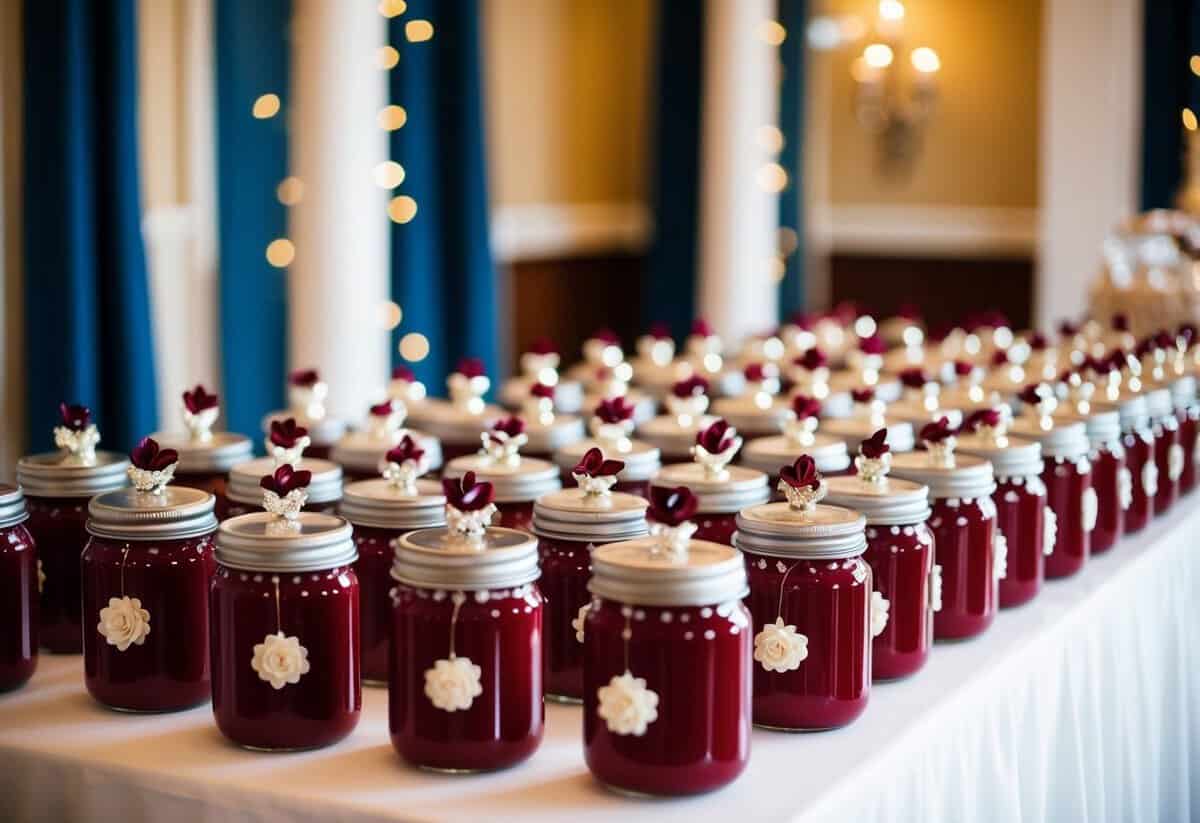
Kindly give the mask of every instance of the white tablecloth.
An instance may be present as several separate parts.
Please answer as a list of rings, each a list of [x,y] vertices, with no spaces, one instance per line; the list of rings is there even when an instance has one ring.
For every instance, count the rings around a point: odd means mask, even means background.
[[[755,731],[750,767],[738,782],[706,797],[667,801],[635,801],[609,793],[592,782],[581,760],[579,708],[550,705],[546,741],[531,760],[506,772],[476,776],[444,776],[415,771],[399,761],[388,744],[385,693],[365,689],[363,722],[348,740],[324,751],[282,755],[251,754],[226,743],[213,726],[207,707],[173,715],[135,716],[112,713],[92,703],[82,687],[79,657],[45,657],[31,685],[0,698],[0,820],[241,821],[327,821],[518,819],[524,821],[671,820],[1002,821],[1186,821],[1200,818],[1200,502],[1198,495],[1067,582],[1051,583],[1033,604],[1002,614],[987,635],[972,642],[938,645],[927,669],[906,681],[876,686],[866,715],[848,729],[804,736]]]

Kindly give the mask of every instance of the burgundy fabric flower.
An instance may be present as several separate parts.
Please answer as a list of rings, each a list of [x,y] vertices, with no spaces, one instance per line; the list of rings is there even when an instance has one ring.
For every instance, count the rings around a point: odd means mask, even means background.
[[[572,475],[576,474],[594,478],[599,477],[614,476],[620,473],[625,467],[625,462],[617,460],[605,459],[602,452],[599,448],[593,447],[588,450],[572,470]]]
[[[173,449],[161,449],[157,441],[149,437],[143,437],[130,453],[131,463],[137,468],[149,471],[160,471],[177,462],[179,458],[178,452]]]
[[[443,478],[442,482],[443,492],[449,505],[462,512],[475,511],[481,510],[493,502],[494,496],[494,488],[490,482],[477,482],[475,472],[468,472],[460,478]]]
[[[779,478],[789,486],[796,489],[809,488],[815,490],[820,487],[821,475],[817,469],[815,461],[810,455],[802,454],[791,464],[780,467]]]
[[[182,397],[185,408],[192,414],[197,414],[205,410],[217,407],[219,402],[218,395],[208,393],[202,384],[197,384],[192,390],[183,392]]]
[[[1009,364],[1009,357],[1007,351],[1002,349],[998,349],[992,354],[990,362],[993,367],[1000,367]]]
[[[599,341],[609,345],[620,345],[620,338],[611,328],[599,328],[592,334],[590,339]]]
[[[89,408],[82,405],[60,402],[59,411],[60,425],[73,431],[81,431],[87,428],[91,423],[91,412]]]
[[[685,399],[708,393],[709,386],[708,381],[698,375],[693,374],[687,378],[676,382],[672,387],[672,394],[678,398]]]
[[[1040,332],[1034,332],[1029,339],[1029,345],[1033,351],[1045,351],[1048,347],[1048,341],[1046,336]]]
[[[745,367],[743,372],[746,380],[753,383],[760,383],[769,378],[770,376],[764,363],[750,363]]]
[[[1111,324],[1113,330],[1120,332],[1125,332],[1129,331],[1129,320],[1127,315],[1123,313],[1117,313],[1112,317]]]
[[[711,325],[703,318],[696,318],[692,324],[691,329],[691,335],[706,338],[714,335],[714,331]]]
[[[1040,384],[1036,383],[1032,383],[1025,386],[1021,391],[1018,396],[1022,403],[1033,406],[1037,405],[1042,399],[1040,390]]]
[[[311,387],[317,383],[320,379],[318,371],[314,369],[298,369],[293,371],[289,374],[288,381],[290,385],[298,387]]]
[[[862,338],[859,343],[859,350],[863,353],[869,355],[882,355],[886,350],[886,344],[880,335],[876,334],[869,337]]]
[[[389,399],[373,405],[369,406],[369,414],[373,417],[386,417],[392,414],[395,409],[393,401]]]
[[[1154,336],[1154,342],[1157,347],[1161,349],[1167,349],[1174,346],[1174,339],[1170,333],[1165,329],[1160,329]]]
[[[270,425],[269,438],[272,445],[285,449],[294,448],[300,439],[308,435],[308,430],[304,427],[297,424],[295,418],[289,417],[282,421],[278,420],[272,421]]]
[[[393,367],[391,374],[392,380],[400,380],[411,383],[416,379],[415,374],[411,368],[403,365],[398,365]]]
[[[388,451],[385,458],[388,463],[402,464],[406,461],[411,460],[415,463],[419,463],[425,452],[411,436],[406,434],[399,443]]]
[[[464,357],[459,360],[456,367],[456,372],[468,378],[473,378],[485,376],[485,368],[481,359],[473,357]]]
[[[927,377],[921,368],[917,367],[911,367],[903,370],[899,375],[901,383],[906,387],[912,389],[921,389],[928,383]]]
[[[540,337],[533,342],[528,348],[527,353],[538,355],[551,355],[559,353],[558,347],[553,340],[547,337]]]
[[[555,398],[556,390],[555,386],[549,385],[539,382],[532,384],[530,391],[530,395],[537,398],[548,399],[552,400]]]
[[[720,454],[733,445],[736,437],[736,432],[731,430],[729,423],[724,418],[718,418],[713,423],[697,432],[695,442],[710,454]]]
[[[976,432],[981,427],[985,427],[994,428],[1000,425],[1002,416],[999,410],[992,408],[987,409],[980,409],[973,412],[966,417],[962,425],[962,429],[969,432]]]
[[[812,417],[818,417],[821,410],[821,404],[817,399],[803,394],[797,394],[792,399],[791,408],[797,419],[802,420]]]
[[[688,520],[696,513],[698,506],[698,500],[691,490],[684,486],[672,488],[653,486],[651,490],[651,497],[650,516],[656,522],[672,526],[677,526]]]
[[[813,371],[819,368],[823,368],[827,365],[828,359],[824,352],[818,347],[812,347],[807,350],[800,356],[793,360],[793,364],[809,371]]]
[[[947,417],[943,416],[938,419],[924,425],[921,429],[919,435],[921,441],[925,443],[940,443],[953,435],[954,432]]]
[[[968,361],[960,360],[955,360],[953,365],[955,376],[961,378],[969,377],[974,371],[974,365]]]
[[[526,426],[524,420],[518,416],[513,415],[496,421],[491,428],[492,432],[498,434],[504,434],[511,438],[516,437],[524,433]]]
[[[1067,338],[1075,336],[1078,333],[1079,329],[1078,325],[1068,319],[1064,319],[1059,324],[1058,329],[1059,333],[1062,338]]]
[[[1182,324],[1177,331],[1177,336],[1183,340],[1185,346],[1190,347],[1192,343],[1196,340],[1197,332],[1197,327],[1193,324]]]
[[[861,441],[860,446],[860,453],[865,457],[871,459],[878,459],[890,451],[890,447],[886,442],[888,433],[886,428],[880,428],[873,433],[870,437]]]
[[[650,325],[647,332],[648,336],[657,340],[666,340],[672,338],[671,330],[667,324],[658,320]]]
[[[868,387],[856,388],[851,390],[852,401],[857,404],[861,404],[873,402],[875,398],[875,389]]]
[[[593,414],[604,423],[611,424],[621,423],[632,418],[635,411],[634,405],[621,396],[601,400]]]
[[[311,481],[312,473],[307,470],[296,470],[289,463],[277,467],[273,474],[264,475],[260,480],[260,486],[264,489],[274,493],[281,498],[298,489],[307,488]]]

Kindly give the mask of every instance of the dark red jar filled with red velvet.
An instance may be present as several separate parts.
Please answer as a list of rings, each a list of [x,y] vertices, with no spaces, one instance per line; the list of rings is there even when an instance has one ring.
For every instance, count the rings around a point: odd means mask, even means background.
[[[505,417],[506,413],[502,408],[484,402],[484,396],[492,386],[485,372],[482,362],[475,358],[463,358],[446,380],[449,399],[431,398],[409,409],[409,422],[423,432],[437,439],[441,443],[443,460],[447,463],[456,458],[473,454],[479,449],[481,437],[496,421]]]
[[[1131,394],[1121,397],[1119,402],[1121,432],[1120,441],[1123,448],[1130,486],[1124,519],[1124,534],[1134,534],[1146,526],[1153,514],[1153,498],[1157,492],[1158,470],[1154,457],[1154,435],[1150,429],[1145,394]]]
[[[38,644],[38,623],[39,565],[35,543],[25,524],[28,519],[22,489],[6,484],[0,484],[0,692],[16,689],[29,680],[37,666]]]
[[[1200,405],[1197,398],[1196,379],[1191,376],[1183,376],[1175,379],[1171,384],[1172,397],[1179,425],[1178,441],[1182,451],[1183,465],[1180,477],[1180,494],[1184,495],[1193,490],[1197,483],[1197,453],[1200,448]]]
[[[129,485],[126,470],[130,464],[123,454],[95,450],[101,436],[85,407],[61,404],[59,425],[53,430],[58,452],[29,455],[19,460],[16,469],[17,480],[24,492],[29,519],[24,524],[37,545],[42,577],[39,604],[39,642],[42,648],[55,653],[81,653],[84,624],[81,615],[80,556],[88,539],[86,528],[88,499]]]
[[[107,707],[129,712],[159,712],[185,709],[206,701],[210,694],[210,677],[208,592],[215,569],[212,538],[217,527],[213,494],[189,487],[169,485],[177,456],[146,438],[135,448],[130,473],[135,486],[100,495],[90,501],[87,528],[91,536],[81,558],[84,625],[83,641],[85,684],[92,697]]]
[[[1180,483],[1185,461],[1182,447],[1179,442],[1180,425],[1175,413],[1170,390],[1164,386],[1148,389],[1146,394],[1150,428],[1154,437],[1154,457],[1158,475],[1156,493],[1153,497],[1152,509],[1155,516],[1165,514],[1179,497]]]
[[[1092,468],[1092,484],[1096,494],[1097,508],[1096,524],[1091,534],[1090,554],[1102,554],[1112,548],[1125,531],[1125,515],[1131,503],[1132,481],[1126,462],[1124,447],[1121,442],[1121,416],[1119,410],[1102,403],[1096,402],[1075,409],[1083,419],[1090,446],[1089,457]]]
[[[216,558],[219,563],[210,594],[213,689],[212,704],[217,727],[229,740],[245,748],[266,751],[294,751],[331,745],[349,735],[358,724],[361,708],[359,629],[359,586],[353,566],[358,557],[350,524],[340,517],[287,507],[287,494],[282,497],[285,509],[241,515],[222,522],[217,537]]]

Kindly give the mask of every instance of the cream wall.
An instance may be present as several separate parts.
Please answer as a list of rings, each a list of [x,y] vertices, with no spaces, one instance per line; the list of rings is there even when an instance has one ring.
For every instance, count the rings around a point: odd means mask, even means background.
[[[0,391],[0,479],[12,480],[16,461],[26,448],[24,441],[25,419],[23,324],[21,201],[22,197],[22,44],[21,3],[0,3],[0,275],[2,310],[0,314],[0,367],[2,374]]]

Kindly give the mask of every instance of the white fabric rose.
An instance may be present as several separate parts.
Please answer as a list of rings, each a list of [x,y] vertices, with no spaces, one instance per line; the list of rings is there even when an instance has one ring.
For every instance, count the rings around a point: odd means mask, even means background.
[[[943,604],[942,595],[943,591],[942,568],[939,564],[934,564],[931,570],[930,583],[930,607],[933,612],[937,612],[941,611]]]
[[[585,638],[585,630],[586,618],[591,606],[589,602],[579,608],[576,618],[571,621],[571,626],[575,631],[575,635],[578,642],[583,643]]]
[[[999,580],[1003,579],[1007,576],[1008,562],[1008,547],[1007,540],[1004,534],[997,530],[994,537],[993,544],[993,576],[995,580]]]
[[[435,662],[434,667],[425,671],[425,693],[436,708],[449,712],[469,709],[474,699],[482,693],[481,676],[481,668],[466,657],[452,657],[448,659],[440,659]]]
[[[1132,475],[1128,468],[1122,467],[1119,471],[1117,477],[1117,497],[1120,508],[1123,511],[1128,510],[1132,504],[1133,496],[1133,486]]]
[[[285,635],[281,632],[266,635],[263,642],[254,646],[251,666],[261,680],[267,682],[276,690],[282,689],[285,685],[297,683],[302,675],[310,671],[307,649],[300,644],[298,637]]]
[[[120,598],[110,598],[108,606],[101,609],[99,615],[100,621],[97,627],[98,632],[105,637],[108,644],[116,646],[118,650],[124,652],[132,645],[142,645],[150,631],[150,613],[142,607],[140,599],[125,596]]]
[[[647,688],[645,679],[634,677],[628,670],[623,674],[612,678],[607,685],[598,689],[597,715],[605,721],[608,730],[617,735],[643,736],[647,727],[657,719],[658,713],[659,696],[654,691]]]
[[[1044,509],[1043,550],[1043,554],[1046,556],[1052,555],[1056,546],[1057,534],[1057,516],[1053,509],[1047,506]]]
[[[1157,494],[1158,486],[1158,473],[1157,466],[1152,458],[1147,460],[1142,469],[1141,475],[1142,487],[1144,494],[1148,497],[1153,497]]]
[[[1168,455],[1168,477],[1171,482],[1177,482],[1183,473],[1184,463],[1184,449],[1178,444],[1174,444],[1169,448]]]
[[[872,637],[877,637],[882,634],[888,623],[890,608],[890,601],[883,596],[880,591],[872,591],[870,606],[870,624]]]
[[[1094,489],[1090,487],[1085,489],[1082,495],[1081,506],[1081,518],[1083,530],[1090,533],[1096,526],[1098,514],[1098,502],[1096,493]]]
[[[785,625],[782,617],[777,617],[775,624],[768,624],[755,636],[753,659],[761,664],[767,672],[783,672],[796,670],[808,655],[808,640],[805,635],[797,632],[795,625]]]

